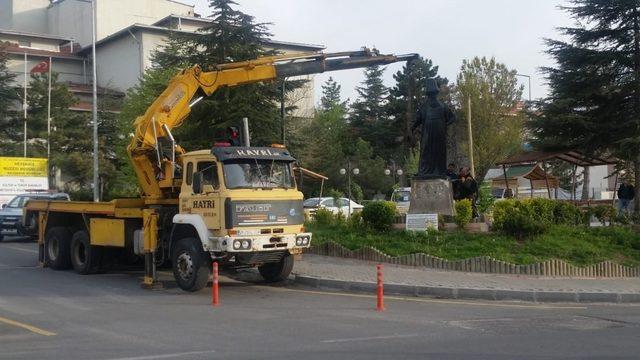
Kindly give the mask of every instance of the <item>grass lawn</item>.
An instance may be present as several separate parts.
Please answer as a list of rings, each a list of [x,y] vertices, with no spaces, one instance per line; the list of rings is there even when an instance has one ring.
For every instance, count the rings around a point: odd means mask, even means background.
[[[389,255],[395,256],[421,252],[449,260],[456,260],[479,256],[488,256],[501,260],[517,264],[526,264],[539,262],[555,258],[580,266],[587,265],[609,260],[625,265],[635,266],[640,265],[640,235],[627,227],[609,227],[589,228],[585,227],[553,226],[544,234],[520,241],[500,233],[468,234],[461,231],[445,232],[414,233],[402,231],[392,231],[384,233],[361,229],[354,229],[344,225],[322,226],[312,223],[306,227],[314,233],[313,244],[333,241],[353,250],[368,246],[374,247]]]

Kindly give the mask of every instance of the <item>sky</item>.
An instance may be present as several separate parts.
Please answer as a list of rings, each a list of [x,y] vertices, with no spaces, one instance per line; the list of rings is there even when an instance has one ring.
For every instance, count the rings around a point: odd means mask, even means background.
[[[546,96],[547,88],[539,68],[553,65],[553,61],[545,52],[544,38],[559,38],[557,27],[573,25],[573,20],[564,12],[557,8],[563,0],[365,0],[235,0],[239,5],[238,9],[255,17],[256,21],[273,23],[270,28],[275,40],[326,45],[326,52],[357,50],[364,46],[377,48],[382,53],[417,53],[433,61],[439,68],[439,75],[449,78],[450,83],[455,80],[463,60],[478,56],[494,57],[511,69],[531,77],[531,97],[535,99]],[[317,75],[316,80],[316,102],[320,100],[321,86],[331,75],[342,87],[342,96],[353,100],[358,97],[355,89],[364,78],[362,69],[356,69]],[[401,69],[403,64],[392,64],[387,66],[385,73],[385,85],[393,86],[392,74]],[[196,13],[208,16],[207,0],[182,0],[196,6]],[[519,77],[519,81],[525,86],[523,97],[528,98],[528,81],[526,77]]]

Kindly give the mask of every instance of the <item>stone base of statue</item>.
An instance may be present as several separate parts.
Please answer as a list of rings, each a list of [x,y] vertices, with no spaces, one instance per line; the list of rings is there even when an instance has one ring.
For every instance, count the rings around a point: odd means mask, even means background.
[[[434,214],[455,216],[455,209],[453,197],[452,185],[450,181],[446,179],[426,179],[414,178],[412,182],[410,199],[409,214]]]

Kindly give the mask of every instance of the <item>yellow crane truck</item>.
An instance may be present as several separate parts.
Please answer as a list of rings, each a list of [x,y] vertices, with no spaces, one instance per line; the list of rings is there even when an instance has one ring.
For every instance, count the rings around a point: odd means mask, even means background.
[[[382,55],[374,50],[363,49],[359,51],[327,54],[309,53],[263,57],[250,61],[222,64],[205,71],[198,66],[186,69],[177,74],[144,114],[134,121],[135,133],[127,149],[141,189],[140,199],[116,199],[109,202],[49,201],[30,201],[24,210],[23,226],[38,236],[40,266],[61,270],[72,268],[79,274],[90,274],[98,272],[107,259],[115,255],[144,259],[144,285],[153,286],[156,282],[156,265],[171,263],[176,282],[184,291],[197,291],[206,286],[213,260],[226,267],[256,267],[267,282],[281,281],[291,273],[295,256],[310,245],[312,234],[305,231],[301,192],[297,190],[292,166],[295,160],[284,146],[257,147],[217,144],[210,149],[187,152],[177,144],[171,132],[187,118],[193,105],[220,88],[335,70],[350,69],[410,60],[416,55]]]

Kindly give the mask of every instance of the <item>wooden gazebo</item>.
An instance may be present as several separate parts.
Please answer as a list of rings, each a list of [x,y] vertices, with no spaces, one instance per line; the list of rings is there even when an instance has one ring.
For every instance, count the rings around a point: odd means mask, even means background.
[[[557,178],[547,173],[547,162],[551,160],[561,160],[573,165],[572,184],[572,197],[575,193],[577,166],[585,167],[614,164],[618,163],[619,159],[611,156],[591,155],[587,155],[580,151],[576,150],[569,151],[546,152],[544,151],[529,151],[517,154],[497,163],[497,165],[502,166],[506,188],[509,189],[508,173],[507,166],[510,168],[529,165],[529,166],[536,165],[540,170],[533,169],[536,174],[531,177],[538,177],[534,180],[540,181],[539,177],[543,176],[543,180],[548,192],[549,198],[551,198],[551,188],[558,188]],[[534,183],[532,180],[532,190]],[[616,176],[616,184],[617,182],[617,174]]]

